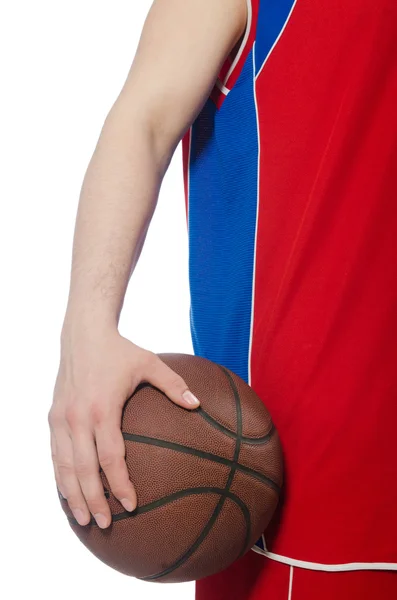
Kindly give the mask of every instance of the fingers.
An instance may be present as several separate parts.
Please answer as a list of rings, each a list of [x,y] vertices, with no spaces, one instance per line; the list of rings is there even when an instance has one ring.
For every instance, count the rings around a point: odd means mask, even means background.
[[[90,519],[90,513],[84,498],[74,467],[74,463],[72,441],[68,433],[63,429],[59,429],[54,432],[55,454],[55,464],[54,469],[56,473],[58,488],[61,493],[67,500],[70,508],[79,525],[85,525],[89,523]]]
[[[99,462],[109,482],[110,487],[114,495],[121,503],[127,511],[133,511],[137,505],[137,498],[135,490],[130,479],[125,459],[125,444],[120,427],[120,419],[107,420],[106,423],[99,423],[95,431],[97,450]]]
[[[68,420],[50,415],[51,441],[55,477],[59,491],[66,500],[75,518],[80,525],[86,525],[91,521],[91,512],[100,528],[107,528],[111,522],[111,515],[109,506],[105,496],[102,482],[99,472],[99,463],[92,429],[82,417],[77,417],[77,412],[69,411]]]
[[[188,409],[196,409],[200,404],[199,400],[193,395],[185,381],[162,361],[156,354],[149,352],[149,359],[143,369],[143,379],[144,379],[162,391],[176,404]]]
[[[88,427],[83,427],[81,424],[73,429],[73,447],[74,469],[83,495],[87,504],[89,510],[94,517],[99,527],[104,528],[108,527],[111,522],[111,514],[109,506],[105,496],[102,481],[99,472],[99,465],[97,453],[93,435]]]

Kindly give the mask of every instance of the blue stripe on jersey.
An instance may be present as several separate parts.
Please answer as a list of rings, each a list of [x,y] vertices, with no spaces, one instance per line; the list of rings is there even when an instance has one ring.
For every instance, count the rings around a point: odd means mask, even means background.
[[[257,25],[257,34],[255,44],[255,59],[256,71],[255,76],[259,73],[275,42],[282,31],[292,9],[294,4],[294,0],[260,0],[260,4]]]
[[[209,359],[229,368],[248,382],[248,364],[250,337],[254,256],[257,203],[258,135],[254,91],[253,56],[250,52],[238,79],[218,111],[210,98],[192,126],[189,180],[189,204],[188,219],[189,241],[189,276],[191,297],[190,320],[192,339],[195,354]]]

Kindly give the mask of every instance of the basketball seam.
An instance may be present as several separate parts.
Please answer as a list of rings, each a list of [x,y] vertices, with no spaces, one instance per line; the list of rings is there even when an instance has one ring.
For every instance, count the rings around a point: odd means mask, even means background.
[[[112,521],[116,522],[141,515],[176,501],[187,496],[210,493],[223,495],[224,494],[241,509],[246,522],[250,524],[250,516],[248,508],[244,501],[235,494],[233,492],[227,491],[223,488],[203,486],[202,487],[190,488],[185,488],[151,502],[142,506],[138,506],[133,512],[125,511],[112,515]],[[74,517],[67,516],[70,523],[74,525],[80,525]],[[87,525],[98,527],[95,519],[92,516],[90,521]]]
[[[242,441],[241,442],[243,425],[242,420],[242,411],[239,393],[234,381],[227,369],[219,365],[219,367],[224,373],[229,381],[230,386],[232,389],[235,400],[235,404],[237,416],[236,433],[236,444],[233,462],[234,463],[230,471],[228,481],[224,490],[229,492],[235,475],[238,464],[239,465],[238,461],[240,453]],[[240,552],[237,558],[240,558],[246,551],[249,540],[251,534],[250,527],[247,527],[244,543]]]
[[[280,487],[275,481],[259,472],[239,463],[234,464],[234,460],[230,459],[194,448],[180,444],[156,438],[123,432],[123,436],[126,441],[131,441],[137,443],[142,443],[168,449],[198,457],[230,467],[235,466],[237,470],[242,472],[260,481],[278,493],[280,493]]]
[[[195,552],[210,532],[218,517],[226,499],[230,499],[241,509],[246,525],[246,530],[250,532],[251,524],[249,509],[245,503],[230,491],[223,488],[198,488],[198,493],[210,493],[210,491],[217,493],[221,496],[211,516],[198,537],[186,552],[176,561],[169,567],[160,573],[139,578],[144,581],[153,581],[161,578],[171,573],[184,564]]]
[[[205,411],[200,407],[195,411],[211,425],[226,435],[236,440],[236,433],[226,427],[217,421],[212,417]],[[271,422],[269,431],[266,435],[259,437],[241,436],[242,443],[255,444],[264,444],[268,443],[271,439],[275,432],[275,425]]]
[[[194,412],[198,414],[217,429],[233,439],[236,439],[236,433],[229,429],[218,421],[203,409],[200,405]],[[270,421],[270,428],[268,433],[263,436],[257,437],[245,436],[241,436],[241,440],[243,443],[254,444],[264,444],[268,443],[275,432],[275,427],[272,421]],[[135,393],[145,387],[151,387],[163,394],[165,393],[163,392],[148,382],[141,382],[136,388]],[[230,377],[229,371],[219,365],[216,365],[220,368]]]

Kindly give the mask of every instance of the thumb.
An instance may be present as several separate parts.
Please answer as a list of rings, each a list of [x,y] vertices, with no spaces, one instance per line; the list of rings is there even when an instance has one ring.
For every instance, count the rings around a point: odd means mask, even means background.
[[[197,408],[200,404],[199,400],[192,394],[183,378],[165,364],[154,352],[143,370],[142,375],[145,380],[165,393],[171,401],[180,406],[191,410]]]

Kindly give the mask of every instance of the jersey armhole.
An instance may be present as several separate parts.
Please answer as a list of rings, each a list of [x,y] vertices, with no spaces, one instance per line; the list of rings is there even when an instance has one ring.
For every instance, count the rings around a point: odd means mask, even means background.
[[[238,79],[243,66],[247,57],[253,46],[255,39],[259,0],[246,0],[247,4],[247,21],[245,31],[236,55],[232,62],[229,56],[225,61],[219,73],[213,90],[211,96],[219,108],[220,105],[233,88]]]

